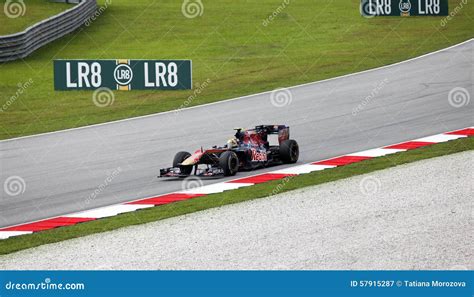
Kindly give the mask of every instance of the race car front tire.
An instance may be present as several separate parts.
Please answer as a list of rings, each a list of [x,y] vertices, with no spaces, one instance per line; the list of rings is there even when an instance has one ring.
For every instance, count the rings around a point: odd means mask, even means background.
[[[223,169],[225,177],[226,176],[232,176],[236,174],[238,170],[239,166],[239,161],[238,157],[236,153],[232,151],[225,151],[220,155],[219,162],[219,166]]]
[[[186,175],[190,175],[192,172],[193,166],[180,166],[179,164],[181,163],[189,157],[192,155],[188,152],[184,151],[177,152],[173,160],[173,167],[179,167],[180,169],[181,174]]]
[[[298,161],[299,155],[299,147],[296,141],[291,139],[287,139],[280,144],[279,153],[280,157],[284,164],[285,163],[295,163]]]

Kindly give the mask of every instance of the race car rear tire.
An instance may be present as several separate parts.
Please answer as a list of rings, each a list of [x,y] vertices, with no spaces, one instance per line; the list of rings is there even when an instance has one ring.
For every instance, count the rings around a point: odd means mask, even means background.
[[[173,167],[179,167],[180,169],[181,174],[186,175],[190,175],[192,172],[193,166],[182,166],[178,165],[188,158],[188,157],[192,155],[188,152],[184,151],[177,152],[173,160]]]
[[[239,166],[239,161],[238,157],[236,153],[232,151],[225,151],[220,155],[219,160],[219,166],[223,169],[225,177],[226,176],[232,176],[236,174],[238,170]]]
[[[295,163],[298,161],[299,155],[299,147],[296,141],[291,139],[287,139],[280,144],[279,152],[281,160],[285,163]]]

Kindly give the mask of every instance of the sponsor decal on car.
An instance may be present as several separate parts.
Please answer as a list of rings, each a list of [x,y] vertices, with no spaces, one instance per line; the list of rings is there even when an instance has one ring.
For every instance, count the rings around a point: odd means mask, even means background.
[[[267,155],[266,151],[259,151],[254,148],[251,149],[252,155],[251,157],[252,161],[267,161]]]

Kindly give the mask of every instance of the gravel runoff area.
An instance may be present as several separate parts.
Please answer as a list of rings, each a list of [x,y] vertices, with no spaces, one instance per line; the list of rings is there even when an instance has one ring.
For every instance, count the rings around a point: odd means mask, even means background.
[[[473,210],[474,151],[461,153],[418,162],[322,185],[302,189],[252,201],[213,209],[143,225],[124,228],[114,231],[43,246],[0,257],[0,269],[362,269],[474,269]]]

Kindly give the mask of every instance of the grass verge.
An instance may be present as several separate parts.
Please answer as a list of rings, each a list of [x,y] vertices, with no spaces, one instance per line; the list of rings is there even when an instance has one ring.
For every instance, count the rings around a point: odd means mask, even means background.
[[[207,209],[269,196],[277,192],[280,193],[304,187],[316,185],[388,168],[425,159],[461,152],[474,149],[474,136],[438,144],[401,153],[384,156],[365,161],[344,166],[297,176],[282,180],[269,182],[222,193],[210,195],[174,203],[141,210],[112,217],[79,224],[72,226],[59,228],[23,236],[15,237],[0,241],[0,255],[9,253],[46,244],[117,229],[122,227],[141,224],[160,220]]]
[[[373,68],[405,60],[467,40],[474,37],[473,25],[474,7],[472,3],[462,5],[461,0],[449,0],[450,11],[456,10],[455,16],[448,21],[443,17],[377,17],[369,19],[360,16],[359,8],[360,0],[282,1],[278,0],[240,1],[231,0],[203,1],[202,15],[188,19],[182,12],[183,1],[169,0],[133,0],[111,1],[99,0],[100,16],[90,24],[38,50],[26,59],[0,64],[0,139],[4,139],[122,119],[174,109],[184,106],[192,106],[319,80]],[[53,59],[117,59],[192,59],[194,88],[200,92],[195,98],[188,100],[194,91],[145,91],[115,92],[113,104],[102,108],[94,105],[91,91],[58,92],[53,89]],[[41,1],[26,1],[28,14],[39,10],[30,6]],[[2,18],[0,29],[9,31],[10,21],[4,23]],[[47,3],[43,0],[45,7],[58,8],[59,3]],[[20,22],[26,17],[18,17],[14,21]]]

